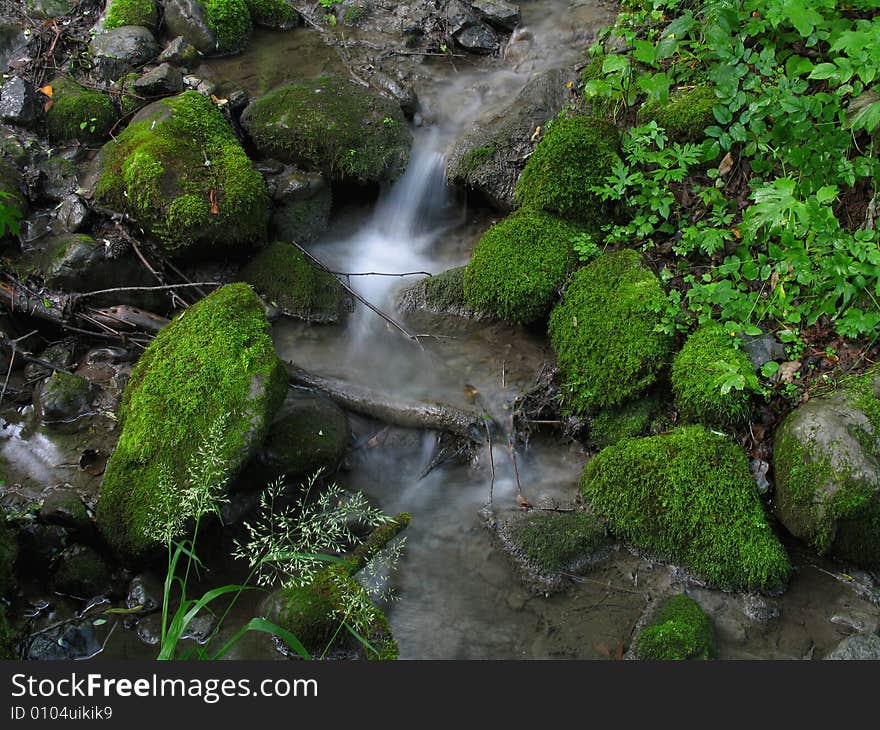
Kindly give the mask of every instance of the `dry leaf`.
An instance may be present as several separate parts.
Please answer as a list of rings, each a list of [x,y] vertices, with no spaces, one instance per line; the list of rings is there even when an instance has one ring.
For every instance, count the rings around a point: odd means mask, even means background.
[[[211,215],[219,215],[220,211],[219,205],[217,199],[216,190],[211,188],[210,192],[209,197],[211,205]]]
[[[742,239],[742,234],[738,227],[733,227],[732,226],[731,231],[733,234],[735,239],[738,241]]]
[[[777,372],[774,380],[779,383],[787,383],[791,382],[795,379],[795,375],[800,371],[802,364],[801,360],[795,360],[782,363]]]
[[[39,88],[38,91],[42,93],[49,98],[53,98],[53,88],[51,84],[49,84]]]
[[[533,505],[524,497],[520,494],[517,494],[515,499],[516,503],[526,511],[532,509]]]
[[[51,109],[55,102],[53,100],[49,100],[45,102],[44,107],[44,112],[48,112]]]
[[[718,170],[719,176],[723,177],[727,176],[732,169],[734,164],[734,159],[731,153],[729,151],[722,160],[719,165]]]
[[[542,128],[540,125],[536,127],[534,132],[531,138],[531,141],[536,141],[541,134],[542,132]]]

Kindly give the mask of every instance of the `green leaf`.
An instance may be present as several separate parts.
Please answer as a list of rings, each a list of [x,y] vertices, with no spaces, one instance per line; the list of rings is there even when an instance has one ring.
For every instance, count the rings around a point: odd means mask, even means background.
[[[810,73],[808,78],[820,80],[829,79],[838,76],[838,68],[834,63],[823,63],[817,64]]]
[[[766,378],[770,378],[779,370],[780,364],[775,361],[767,361],[761,368],[761,372],[762,376]]]

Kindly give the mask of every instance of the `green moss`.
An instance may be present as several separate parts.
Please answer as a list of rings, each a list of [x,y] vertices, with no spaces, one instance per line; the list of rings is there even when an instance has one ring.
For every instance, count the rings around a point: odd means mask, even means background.
[[[700,422],[721,427],[733,427],[740,426],[747,422],[751,414],[751,395],[748,391],[732,389],[726,393],[722,392],[719,379],[731,365],[740,372],[749,373],[753,368],[747,354],[736,346],[737,339],[720,324],[713,323],[702,326],[689,336],[683,348],[674,358],[671,377],[676,406],[680,416],[686,422]]]
[[[619,159],[617,153],[619,141],[617,129],[610,121],[597,117],[573,117],[555,121],[533,152],[517,182],[515,193],[516,199],[521,206],[543,210],[577,222],[590,229],[596,229],[607,220],[606,204],[590,188],[603,182]]]
[[[274,209],[271,221],[273,227],[278,233],[279,237],[285,240],[292,240],[304,245],[314,241],[327,230],[329,217],[332,206],[332,191],[328,185],[318,190],[310,197],[303,200],[287,201]]]
[[[60,557],[56,568],[52,575],[51,582],[54,591],[65,594],[86,598],[103,593],[109,590],[111,583],[111,576],[107,566],[99,554],[93,550],[79,545],[75,545],[65,550]]]
[[[449,311],[464,308],[465,304],[464,286],[466,267],[462,266],[441,272],[424,280],[425,301],[428,308],[434,311]]]
[[[559,289],[577,263],[577,257],[570,243],[580,229],[552,216],[533,211],[521,211],[506,218],[490,228],[479,241],[465,272],[464,281],[465,302],[475,311],[516,323],[529,323],[547,315]]]
[[[158,24],[158,10],[155,0],[110,0],[104,26],[107,30],[123,26],[143,26],[155,31]]]
[[[178,494],[162,494],[160,474],[164,463],[179,484],[186,484],[186,469],[206,432],[224,415],[228,420],[226,434],[220,450],[234,472],[264,438],[270,419],[282,402],[287,389],[287,376],[272,344],[262,302],[246,283],[224,286],[196,304],[160,331],[133,369],[122,400],[119,418],[123,432],[106,468],[97,511],[97,524],[110,544],[125,555],[139,555],[152,545],[149,526],[161,499],[179,499]]]
[[[142,108],[148,103],[133,87],[134,82],[140,78],[140,74],[132,72],[124,76],[116,82],[115,87],[119,93],[119,102],[121,111],[124,117],[128,117],[132,115]]]
[[[367,16],[368,12],[367,8],[359,5],[351,5],[344,10],[343,17],[343,22],[348,25],[355,25],[365,18]]]
[[[345,293],[335,276],[311,263],[299,249],[289,244],[278,242],[265,246],[241,272],[241,279],[250,284],[268,299],[284,309],[289,315],[309,321],[326,322],[337,321],[345,312]]]
[[[41,397],[42,401],[47,402],[51,400],[54,410],[60,412],[74,412],[88,402],[91,396],[91,385],[86,379],[78,375],[61,371],[54,371],[45,386]]]
[[[558,572],[568,568],[579,559],[591,556],[606,543],[605,529],[600,521],[593,516],[584,512],[570,513],[532,513],[514,522],[511,526],[511,537],[514,543],[522,552],[524,557],[538,569],[547,572]]]
[[[786,582],[791,567],[784,549],[768,523],[744,452],[731,439],[712,433],[700,425],[677,428],[669,434],[639,439],[625,439],[605,449],[588,463],[581,481],[582,494],[598,513],[607,517],[612,532],[621,538],[670,560],[685,565],[701,577],[722,588],[734,590],[773,589]]]
[[[207,22],[217,39],[218,51],[223,52],[234,52],[240,50],[245,44],[253,26],[247,0],[200,0],[205,9]]]
[[[297,14],[291,4],[285,0],[245,0],[246,3],[254,22],[263,25],[274,28],[281,27],[292,22],[297,18]]]
[[[712,109],[719,101],[712,87],[702,84],[687,90],[673,93],[666,102],[650,101],[643,104],[638,111],[638,119],[640,123],[654,121],[667,132],[670,139],[683,143],[687,142],[696,143],[702,142],[705,138],[704,130],[715,123]]]
[[[85,88],[67,78],[59,77],[50,83],[53,90],[52,105],[46,116],[47,132],[51,141],[58,142],[77,140],[84,143],[99,143],[105,139],[118,120],[117,110],[107,94]]]
[[[305,169],[319,171],[335,178],[349,178],[361,183],[380,182],[398,177],[405,170],[411,141],[411,133],[399,106],[390,100],[361,88],[342,78],[324,76],[314,82],[288,86],[272,92],[249,105],[242,117],[242,123],[260,152],[267,156],[293,163]]]
[[[660,403],[656,396],[638,399],[627,403],[620,407],[610,408],[598,412],[590,421],[590,437],[593,444],[600,449],[618,442],[624,438],[634,438],[645,434],[659,410]]]
[[[641,660],[705,660],[714,658],[716,654],[715,642],[711,622],[694,600],[684,595],[677,595],[668,599],[652,622],[641,631],[636,643],[636,657]]]
[[[654,330],[660,318],[651,305],[662,297],[662,289],[656,276],[644,266],[640,255],[632,250],[622,250],[601,256],[576,272],[566,289],[562,300],[551,312],[548,331],[562,378],[568,404],[574,413],[587,413],[616,406],[639,394],[656,380],[658,372],[671,356],[672,338]]]
[[[210,100],[195,91],[189,91],[176,97],[164,99],[145,108],[115,141],[107,144],[102,152],[96,198],[103,205],[128,213],[144,228],[157,237],[170,252],[198,245],[252,244],[266,237],[269,203],[262,177],[249,160],[231,127]],[[211,194],[216,198],[218,212],[212,212]]]
[[[7,525],[5,521],[5,515],[0,511],[0,599],[8,593],[12,587],[14,574],[14,566],[18,553],[18,545],[14,534]]]
[[[476,169],[489,160],[495,153],[497,145],[493,142],[488,145],[474,148],[467,155],[460,165],[462,174],[467,175],[471,173]]]

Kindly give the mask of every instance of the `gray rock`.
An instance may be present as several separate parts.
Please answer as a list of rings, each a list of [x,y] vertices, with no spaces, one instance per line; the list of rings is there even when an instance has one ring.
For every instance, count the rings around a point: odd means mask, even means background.
[[[102,556],[92,549],[81,545],[74,545],[64,551],[57,562],[51,578],[50,584],[54,592],[81,598],[90,598],[102,595],[108,595],[112,589],[111,573]]]
[[[161,640],[161,617],[154,615],[139,618],[136,628],[136,633],[139,639],[145,644],[149,646],[154,646],[159,644]]]
[[[40,519],[48,523],[70,528],[75,531],[84,532],[89,531],[92,525],[87,508],[78,492],[69,486],[62,486],[52,490],[45,498],[40,511]]]
[[[209,54],[216,52],[217,46],[217,37],[208,24],[203,5],[197,0],[166,0],[164,4],[164,20],[167,32],[173,36],[180,36],[202,53]]]
[[[308,173],[289,166],[284,166],[280,172],[267,178],[267,189],[275,203],[270,222],[275,239],[285,241],[295,241],[305,245],[315,240],[327,230],[332,202],[331,188],[320,173]]]
[[[128,588],[126,600],[126,607],[130,609],[140,606],[143,612],[154,612],[162,606],[164,590],[162,585],[158,579],[148,574],[140,574],[133,578]]]
[[[41,20],[63,16],[70,12],[71,8],[68,0],[25,0],[25,9],[28,16],[33,19],[41,19]]]
[[[90,658],[100,653],[104,644],[97,634],[97,629],[91,619],[60,625],[39,633],[28,638],[24,644],[23,658],[27,660],[77,660]]]
[[[520,11],[519,6],[505,2],[502,0],[468,0],[468,4],[473,8],[482,19],[491,24],[505,30],[512,31],[520,21]]]
[[[31,85],[19,76],[14,76],[5,82],[0,90],[0,118],[12,123],[26,127],[31,126],[38,121],[42,113],[42,108],[36,92]]]
[[[157,41],[149,29],[141,26],[125,26],[98,33],[92,41],[91,47],[96,69],[100,77],[106,81],[116,80],[133,67],[139,67],[155,59],[160,50]]]
[[[179,93],[184,89],[183,76],[180,70],[169,63],[163,63],[145,74],[134,82],[132,86],[135,93],[148,97],[154,97],[171,95]]]
[[[552,70],[533,77],[505,110],[475,124],[471,130],[454,143],[447,159],[445,175],[448,184],[460,186],[476,194],[501,212],[509,212],[515,208],[514,192],[517,180],[525,164],[525,158],[536,147],[533,138],[536,128],[555,116],[567,103],[566,74],[560,70]]]
[[[41,192],[44,197],[52,201],[60,203],[67,197],[75,193],[79,186],[75,161],[75,154],[62,153],[54,155],[38,162],[36,167],[40,174]]]
[[[92,388],[90,383],[80,376],[56,371],[53,375],[42,381],[35,392],[35,400],[39,414],[44,423],[70,422],[89,412],[92,396]]]
[[[880,660],[880,637],[872,633],[860,633],[848,637],[842,640],[835,649],[830,652],[824,659],[828,660]]]
[[[161,63],[169,63],[176,66],[185,67],[194,62],[198,57],[198,50],[182,36],[178,36],[171,41],[160,54],[157,60]]]
[[[60,343],[48,347],[39,354],[39,358],[59,368],[65,369],[73,362],[73,354],[71,345]],[[28,363],[25,367],[25,376],[32,382],[51,375],[51,370],[37,363]]]
[[[500,48],[500,40],[494,31],[487,25],[483,23],[476,23],[466,27],[454,35],[455,41],[464,49],[474,53],[486,55],[494,54],[498,52]]]
[[[787,358],[784,346],[771,334],[767,334],[755,337],[749,336],[743,337],[743,348],[748,355],[753,365],[756,369],[761,367],[769,361],[788,359]]]
[[[419,104],[417,95],[413,88],[409,85],[398,81],[388,75],[378,71],[372,75],[372,81],[374,86],[396,101],[406,115],[411,117],[418,110]]]
[[[446,14],[449,32],[454,35],[473,25],[478,22],[478,16],[474,10],[458,0],[452,0],[448,4],[446,10]]]
[[[58,208],[55,218],[52,224],[53,233],[59,235],[78,232],[84,227],[89,215],[89,208],[81,198],[76,194],[72,194],[65,197]]]

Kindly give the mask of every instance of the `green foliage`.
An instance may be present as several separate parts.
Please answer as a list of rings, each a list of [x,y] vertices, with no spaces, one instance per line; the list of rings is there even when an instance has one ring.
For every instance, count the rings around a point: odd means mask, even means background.
[[[550,215],[535,211],[526,210],[515,213],[491,227],[478,242],[464,275],[464,294],[467,305],[476,311],[512,322],[525,324],[539,319],[548,313],[557,295],[558,290],[575,266],[576,258],[570,241],[578,232],[577,228]]]
[[[696,602],[682,593],[668,599],[656,615],[655,619],[642,630],[637,639],[635,652],[638,660],[707,660],[716,657],[715,643],[711,622]]]
[[[360,183],[383,182],[400,176],[406,167],[411,141],[411,134],[399,106],[393,102],[353,84],[346,79],[324,76],[313,82],[288,86],[272,92],[249,105],[242,117],[242,123],[261,153],[312,170],[317,170],[336,178],[349,178]],[[386,118],[394,120],[396,124],[382,123]]]
[[[109,29],[125,26],[142,26],[155,30],[158,23],[158,10],[155,0],[109,0],[104,28]]]
[[[6,191],[0,191],[0,239],[4,238],[7,234],[17,235],[20,231],[20,221],[23,216],[23,212],[15,205],[16,196]]]
[[[699,422],[724,428],[740,426],[747,421],[751,413],[751,395],[761,390],[755,371],[746,353],[737,347],[738,339],[734,334],[715,322],[702,326],[689,336],[683,348],[674,358],[671,377],[676,406],[680,417],[686,422]]]
[[[193,90],[158,102],[142,112],[143,117],[130,125],[102,150],[96,197],[101,204],[131,215],[145,229],[157,237],[168,250],[175,251],[198,245],[225,244],[249,244],[264,239],[267,227],[269,202],[262,176],[253,166],[224,116],[209,99]],[[212,193],[218,206],[212,210]]]
[[[214,32],[217,38],[218,50],[222,52],[234,52],[244,46],[252,29],[252,21],[247,0],[200,0],[205,8],[208,25]]]
[[[573,117],[555,121],[533,152],[517,182],[515,193],[516,199],[521,206],[545,211],[580,224],[592,231],[608,218],[607,208],[592,188],[603,180],[618,163],[618,132],[613,122],[597,117]]]
[[[219,289],[184,312],[160,332],[137,362],[124,392],[119,417],[122,428],[120,439],[106,467],[97,514],[98,525],[108,542],[123,555],[141,555],[153,545],[178,537],[177,533],[160,540],[154,529],[157,520],[165,515],[179,515],[185,520],[184,495],[168,486],[186,483],[186,470],[196,444],[222,414],[229,414],[229,421],[222,434],[220,452],[223,462],[232,465],[221,480],[224,485],[264,436],[271,417],[282,402],[287,388],[287,376],[270,339],[263,304],[247,284],[232,284]],[[175,531],[184,530],[181,522]]]
[[[593,516],[584,512],[571,512],[569,513],[533,513],[514,521],[511,526],[511,538],[527,561],[543,572],[559,572],[567,569],[578,560],[590,557],[606,543],[605,530],[601,522]]]
[[[631,249],[605,254],[576,272],[566,289],[562,300],[551,312],[548,331],[560,371],[568,404],[575,413],[587,413],[618,405],[640,393],[656,380],[657,374],[671,355],[672,338],[658,330],[659,317],[651,305],[664,296],[657,277],[644,266],[640,255]]]
[[[270,301],[284,309],[287,314],[308,321],[326,322],[338,320],[345,312],[346,296],[336,277],[314,265],[301,251],[291,244],[276,242],[265,247],[245,266],[240,275],[241,279],[250,284]]]
[[[734,590],[770,590],[786,582],[791,567],[784,549],[768,523],[751,474],[746,454],[730,439],[713,433],[701,426],[677,428],[668,434],[640,439],[625,439],[603,450],[587,464],[581,482],[582,494],[598,513],[607,517],[613,534],[666,559],[685,565],[701,577],[722,588]]]
[[[46,127],[49,138],[54,142],[77,140],[84,143],[99,143],[105,139],[118,120],[118,114],[109,96],[102,92],[88,89],[64,77],[60,77],[50,82],[53,90],[52,105],[46,114]]]

